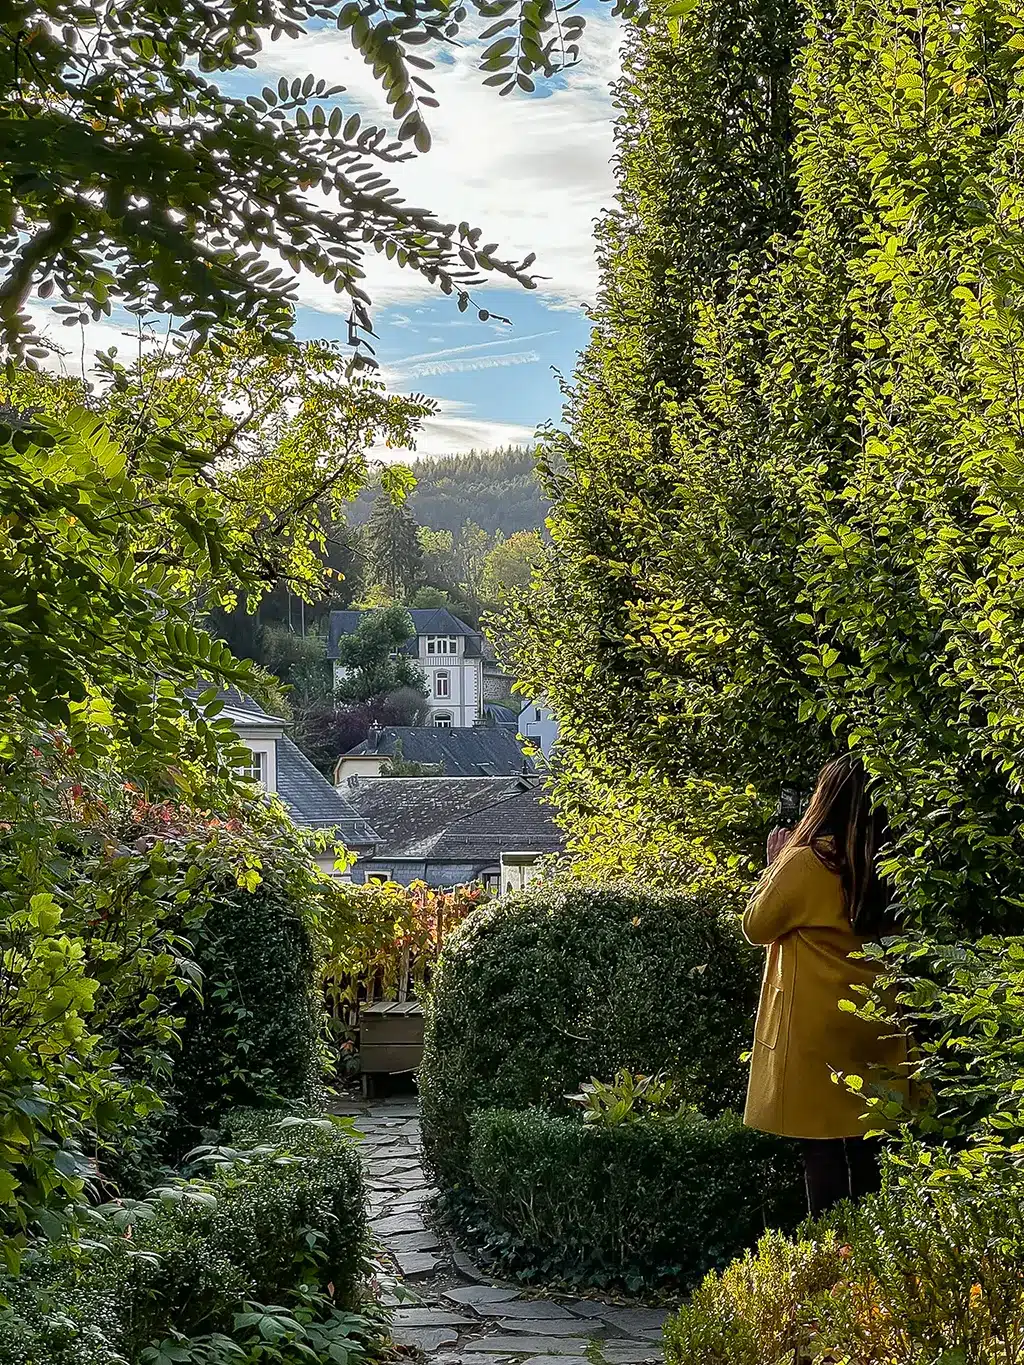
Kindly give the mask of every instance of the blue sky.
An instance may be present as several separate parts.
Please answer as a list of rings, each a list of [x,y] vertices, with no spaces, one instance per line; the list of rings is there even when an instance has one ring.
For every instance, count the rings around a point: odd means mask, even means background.
[[[441,107],[431,113],[432,149],[428,154],[389,169],[407,201],[431,209],[445,221],[471,221],[507,260],[536,253],[537,291],[485,286],[474,294],[481,306],[510,318],[512,326],[480,322],[474,312],[460,315],[454,303],[414,273],[371,254],[366,282],[375,304],[376,351],[386,383],[393,391],[424,393],[438,401],[438,416],[423,425],[416,452],[432,455],[531,440],[538,423],[559,418],[561,402],[556,371],[569,374],[590,330],[583,308],[594,299],[597,283],[592,234],[593,219],[613,201],[611,83],[618,73],[618,26],[598,0],[583,0],[588,19],[581,63],[532,95],[502,97],[484,87],[475,63],[480,46],[445,51],[432,78]],[[256,71],[231,78],[230,94],[253,93],[275,78],[315,75],[346,88],[338,103],[374,123],[387,123],[387,107],[370,71],[337,28],[319,27],[298,39],[266,44]],[[348,301],[314,278],[299,277],[297,330],[301,337],[347,338]],[[56,340],[72,350],[64,365],[78,373],[81,341],[87,353],[121,342],[123,324],[116,320],[86,325],[84,338],[70,338],[40,301],[31,310]]]
[[[603,5],[587,0],[588,25],[582,63],[533,95],[502,98],[482,87],[473,50],[457,50],[431,76],[441,105],[431,116],[433,147],[427,155],[394,168],[394,179],[409,201],[433,209],[446,221],[470,220],[510,258],[536,253],[535,271],[544,278],[536,291],[487,287],[477,294],[484,307],[510,318],[512,325],[479,322],[415,275],[375,256],[369,263],[369,287],[375,302],[376,352],[390,387],[401,392],[424,392],[440,403],[439,417],[428,423],[417,445],[423,455],[529,440],[538,423],[559,417],[561,402],[556,372],[569,373],[590,332],[583,307],[594,299],[597,280],[592,241],[592,219],[612,201],[612,108],[609,86],[618,71],[618,28]],[[385,122],[386,106],[368,68],[352,52],[347,35],[323,28],[295,41],[283,40],[266,48],[251,82],[256,89],[270,77],[312,74],[346,86],[342,106]],[[345,299],[308,278],[300,283],[300,334],[342,339],[347,332]]]

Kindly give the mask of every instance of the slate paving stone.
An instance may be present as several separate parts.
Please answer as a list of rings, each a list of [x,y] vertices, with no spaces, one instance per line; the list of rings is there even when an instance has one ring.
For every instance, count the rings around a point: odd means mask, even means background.
[[[518,1290],[508,1287],[489,1285],[470,1285],[444,1291],[444,1297],[451,1301],[465,1305],[483,1313],[487,1312],[487,1307],[499,1303],[506,1303],[519,1300],[521,1296]]]
[[[404,1328],[397,1325],[392,1329],[392,1335],[396,1343],[411,1347],[416,1347],[426,1353],[433,1352],[440,1347],[457,1343],[459,1335],[455,1328]]]
[[[421,1217],[414,1211],[410,1211],[371,1221],[372,1230],[379,1236],[386,1238],[390,1236],[421,1232],[425,1230],[425,1226]]]
[[[505,1318],[516,1318],[572,1321],[576,1328],[582,1330],[582,1324],[562,1305],[549,1301],[532,1299],[500,1303],[500,1312],[493,1315]]]
[[[667,1310],[647,1309],[636,1309],[609,1307],[602,1316],[608,1322],[620,1330],[624,1335],[633,1339],[640,1338],[649,1338],[660,1339],[663,1333],[664,1325],[669,1315]]]
[[[419,1328],[434,1327],[475,1326],[475,1321],[463,1314],[429,1305],[415,1307],[399,1308],[393,1315],[394,1324],[404,1327],[415,1327]]]
[[[558,1300],[572,1313],[580,1317],[589,1318],[604,1318],[615,1306],[592,1300],[574,1299]]]
[[[649,1341],[637,1342],[609,1341],[599,1343],[600,1352],[607,1365],[640,1365],[644,1362],[662,1359],[662,1353],[656,1343]]]
[[[564,1320],[557,1319],[548,1319],[541,1316],[536,1318],[522,1319],[503,1317],[498,1321],[498,1327],[505,1332],[521,1332],[527,1335],[539,1335],[555,1337],[568,1336],[579,1336],[582,1332],[589,1336],[605,1330],[602,1320],[585,1321],[568,1317]]]
[[[392,1253],[401,1273],[408,1278],[417,1278],[433,1274],[437,1270],[440,1263],[437,1257],[431,1253],[425,1251],[397,1252]]]
[[[447,1365],[496,1365],[508,1359],[508,1357],[480,1353],[467,1356],[459,1355],[446,1357]]]
[[[401,1209],[422,1207],[430,1202],[433,1197],[433,1191],[428,1190],[402,1192],[390,1201],[396,1210]]]
[[[490,1282],[489,1277],[478,1267],[473,1259],[462,1248],[452,1247],[452,1257],[456,1270],[465,1278],[476,1284],[485,1285]]]
[[[556,1354],[583,1356],[588,1342],[580,1337],[555,1340],[546,1336],[520,1336],[499,1334],[482,1338],[476,1342],[465,1343],[461,1348],[464,1354],[480,1352],[489,1352],[493,1354],[513,1354],[530,1356]]]
[[[575,1356],[549,1355],[536,1355],[523,1362],[523,1365],[592,1365],[587,1356]]]
[[[440,1250],[440,1243],[435,1233],[427,1228],[421,1231],[402,1235],[395,1235],[388,1238],[388,1249],[394,1253],[417,1251]]]

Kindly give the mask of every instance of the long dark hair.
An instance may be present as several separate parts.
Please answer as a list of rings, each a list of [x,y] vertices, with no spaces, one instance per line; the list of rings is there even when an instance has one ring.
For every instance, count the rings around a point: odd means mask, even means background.
[[[873,797],[873,784],[859,758],[851,755],[832,760],[822,769],[806,812],[797,825],[789,841],[790,845],[810,847],[822,862],[841,877],[847,914],[855,933],[864,937],[876,937],[893,930],[896,921],[890,906],[892,890],[877,872],[878,852],[889,840],[888,818],[884,809]]]

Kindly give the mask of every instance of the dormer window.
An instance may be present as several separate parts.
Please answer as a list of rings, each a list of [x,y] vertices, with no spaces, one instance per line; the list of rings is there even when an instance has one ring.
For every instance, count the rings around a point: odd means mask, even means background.
[[[427,636],[427,655],[455,655],[458,651],[458,637],[446,636]]]
[[[257,783],[265,787],[266,783],[267,755],[263,752],[250,751],[247,763],[238,767],[237,771],[240,777],[244,780]]]

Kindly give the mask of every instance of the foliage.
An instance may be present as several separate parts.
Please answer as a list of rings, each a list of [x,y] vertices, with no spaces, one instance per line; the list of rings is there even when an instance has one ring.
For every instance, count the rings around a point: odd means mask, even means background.
[[[538,531],[520,531],[506,538],[496,538],[494,546],[485,556],[480,583],[481,596],[485,602],[501,605],[515,592],[529,588],[535,570],[543,562],[545,555],[544,541]]]
[[[247,831],[224,829],[202,844],[191,841],[174,850],[179,884],[191,889],[196,905],[186,914],[183,927],[202,975],[201,998],[184,1001],[180,1051],[174,1061],[172,1103],[176,1144],[184,1150],[193,1145],[201,1129],[216,1129],[224,1112],[240,1107],[314,1101],[320,1095],[325,1067],[325,1019],[320,987],[322,974],[321,920],[330,914],[339,891],[333,879],[318,870],[313,859],[320,846],[294,829],[264,830],[254,839]]]
[[[748,1039],[757,996],[758,957],[741,938],[733,915],[734,901],[720,891],[698,887],[669,894],[638,886],[589,887],[570,884],[505,896],[471,920],[446,945],[427,1011],[425,1054],[420,1074],[425,1150],[443,1191],[451,1193],[466,1185],[469,1169],[469,1123],[474,1111],[495,1108],[519,1110],[534,1106],[565,1113],[584,1079],[613,1075],[622,1067],[641,1072],[667,1071],[679,1082],[681,1097],[712,1114],[740,1101],[745,1083],[739,1056]]]
[[[509,447],[412,461],[410,466],[416,482],[407,499],[410,511],[423,528],[433,528],[433,534],[447,533],[454,538],[468,519],[477,523],[492,537],[499,531],[506,536],[543,527],[549,507],[537,476],[535,451],[527,448]],[[354,525],[360,525],[369,514],[374,498],[373,481],[353,502],[347,518]]]
[[[402,201],[381,169],[431,145],[425,114],[436,102],[423,73],[433,65],[422,44],[448,44],[460,35],[487,36],[480,63],[504,92],[534,89],[531,73],[550,75],[575,60],[585,21],[552,7],[494,15],[482,1],[456,10],[434,0],[378,13],[336,0],[264,0],[254,8],[176,0],[172,7],[107,0],[100,9],[71,0],[50,0],[44,10],[22,0],[5,8],[0,36],[0,99],[7,152],[0,188],[0,335],[16,353],[33,334],[24,305],[32,292],[61,295],[66,319],[102,315],[116,301],[134,311],[176,314],[199,334],[234,316],[281,334],[290,324],[295,282],[268,257],[280,256],[293,271],[307,271],[350,298],[357,322],[369,325],[362,259],[368,246],[421,273],[467,308],[471,288],[493,271],[531,287],[531,255],[518,265],[497,258],[498,247],[466,223],[455,226]],[[299,39],[311,22],[337,24],[379,76],[399,132],[396,140],[346,106],[343,87],[307,76],[278,82],[244,98],[226,93],[232,77],[252,69],[266,34]]]
[[[1024,1233],[1018,1174],[1008,1178],[964,1181],[955,1177],[938,1185],[904,1184],[832,1217],[835,1227],[813,1228],[814,1240],[794,1244],[776,1236],[766,1238],[755,1253],[706,1281],[666,1331],[666,1361],[675,1365],[757,1365],[792,1354],[815,1363],[840,1360],[856,1365],[898,1360],[909,1365],[1018,1365],[1024,1358],[1024,1297],[1019,1272]]]
[[[373,726],[402,726],[422,724],[426,708],[422,691],[414,687],[403,687],[389,694],[360,703],[338,704],[333,701],[313,702],[301,708],[295,718],[294,735],[302,750],[332,783],[338,758],[367,739]]]
[[[695,338],[704,304],[740,288],[765,257],[773,237],[793,227],[791,66],[801,18],[790,0],[697,1],[672,28],[654,25],[627,37],[616,135],[618,203],[597,225],[601,278],[592,339],[566,392],[566,432],[547,434],[539,467],[552,505],[552,554],[529,604],[514,604],[504,630],[506,656],[531,695],[547,695],[559,717],[561,766],[555,791],[576,853],[591,876],[615,876],[636,869],[669,885],[694,873],[693,834],[713,849],[752,854],[763,841],[754,811],[724,837],[692,811],[722,794],[739,804],[753,771],[768,787],[778,771],[791,781],[803,777],[815,760],[793,746],[813,747],[796,728],[778,650],[787,658],[795,584],[777,571],[788,551],[774,483],[762,470],[764,441],[757,429],[731,447],[682,445],[676,433],[683,417],[716,416]],[[732,675],[730,647],[743,657]]]
[[[385,777],[421,777],[444,776],[444,761],[432,764],[405,759],[401,740],[396,740],[391,756],[382,765],[379,775]]]
[[[247,582],[252,574],[225,531],[218,497],[205,478],[205,460],[190,459],[170,441],[154,439],[127,453],[92,414],[79,409],[60,419],[43,416],[0,429],[0,595],[0,668],[8,682],[0,703],[0,916],[4,987],[0,1032],[5,1078],[0,1094],[0,1193],[8,1259],[15,1262],[25,1229],[66,1211],[83,1191],[82,1142],[106,1141],[114,1130],[141,1119],[156,1103],[152,1082],[166,1068],[175,1016],[158,1008],[160,993],[189,989],[182,952],[163,922],[170,890],[159,855],[117,837],[117,808],[173,795],[179,803],[246,817],[254,798],[233,776],[241,754],[211,690],[192,702],[183,692],[199,675],[245,686],[249,671],[193,623],[191,592],[201,579],[215,592],[225,579]]]
[[[381,381],[358,372],[334,342],[270,343],[265,336],[237,326],[224,326],[199,350],[171,330],[159,342],[147,328],[125,358],[116,347],[98,357],[95,381],[91,386],[22,370],[0,385],[0,401],[62,419],[84,406],[99,414],[124,449],[131,469],[149,442],[160,439],[174,446],[186,460],[207,460],[214,469],[221,513],[239,551],[260,557],[265,581],[284,574],[292,590],[312,597],[328,571],[330,528],[371,472],[365,450],[377,445],[402,447],[413,442],[420,421],[433,410],[429,399],[386,395]],[[401,493],[406,483],[400,467],[376,470],[385,488]]]
[[[400,689],[413,689],[426,696],[423,674],[414,658],[400,652],[401,646],[416,636],[412,620],[404,606],[392,606],[364,613],[355,632],[340,638],[337,645],[337,661],[346,673],[336,684],[335,695],[339,700],[351,703],[363,703],[386,696]]]
[[[963,1173],[980,1173],[990,1166],[1024,1168],[1024,941],[1017,937],[987,937],[972,943],[945,945],[920,934],[894,936],[872,951],[882,969],[875,1000],[861,1004],[862,1012],[884,1019],[896,1012],[914,1037],[915,1102],[912,1113],[898,1114],[885,1107],[879,1119],[890,1124],[897,1118],[910,1122],[919,1145],[905,1144],[894,1157],[902,1165],[926,1167],[917,1173],[945,1179],[949,1165]]]
[[[568,398],[571,434],[554,442],[568,472],[553,476],[555,565],[533,608],[533,640],[520,666],[533,689],[550,695],[560,718],[567,769],[558,791],[577,842],[604,832],[606,808],[647,832],[638,800],[661,790],[667,843],[691,827],[695,795],[718,788],[731,806],[750,788],[768,809],[784,784],[804,786],[833,747],[856,747],[877,779],[898,833],[889,863],[905,918],[944,937],[1019,930],[1022,820],[1018,688],[1022,488],[1018,405],[1020,189],[1015,149],[1021,55],[1017,9],[1000,3],[954,10],[932,0],[910,11],[893,0],[810,8],[790,79],[796,17],[766,6],[725,8],[709,0],[679,20],[677,39],[638,38],[622,90],[620,207],[602,229],[604,280],[595,338]],[[736,108],[767,102],[762,141],[720,136],[721,90],[750,65],[765,73]],[[708,25],[750,27],[735,49],[708,42]],[[686,238],[695,214],[711,200],[725,214]],[[741,852],[751,857],[761,840],[752,801]],[[699,79],[711,63],[718,86]]]
[[[338,886],[322,925],[326,943],[325,988],[337,1036],[357,1026],[359,1004],[385,998],[396,998],[401,990],[421,995],[434,970],[448,935],[475,909],[488,900],[482,888],[460,888],[445,892],[417,882],[408,887],[391,882]]]
[[[330,665],[326,657],[325,640],[319,633],[301,634],[278,625],[266,627],[263,632],[263,653],[268,669],[290,689],[289,696],[291,702],[304,708],[312,703],[325,700],[330,693]]]
[[[337,1121],[237,1115],[230,1128],[239,1147],[213,1151],[207,1176],[172,1182],[141,1200],[100,1209],[90,1249],[68,1245],[38,1249],[20,1279],[3,1284],[6,1307],[0,1310],[0,1359],[13,1365],[137,1365],[168,1361],[260,1360],[245,1314],[254,1311],[308,1322],[307,1332],[330,1331],[332,1315],[354,1307],[365,1250],[366,1229],[360,1162],[348,1135]],[[216,1354],[217,1338],[240,1339],[252,1353]],[[347,1323],[348,1329],[370,1336],[370,1324]],[[256,1309],[254,1305],[283,1303],[289,1307]]]
[[[678,1082],[664,1073],[654,1076],[642,1075],[621,1067],[611,1082],[603,1082],[595,1077],[583,1084],[579,1093],[567,1097],[581,1109],[584,1122],[612,1126],[652,1117],[682,1117],[689,1106],[680,1098]]]
[[[469,1225],[477,1246],[500,1267],[528,1278],[556,1279],[577,1286],[623,1284],[631,1291],[695,1284],[709,1268],[722,1266],[770,1226],[793,1228],[804,1213],[804,1196],[796,1154],[790,1145],[746,1127],[730,1112],[708,1120],[693,1110],[668,1117],[636,1117],[631,1123],[588,1123],[531,1109],[516,1113],[499,1110],[476,1113],[471,1120],[470,1166],[474,1199]]]
[[[416,524],[405,507],[383,492],[378,497],[363,532],[367,554],[369,576],[373,582],[380,584],[396,601],[404,601],[415,589],[421,579],[423,556]]]

